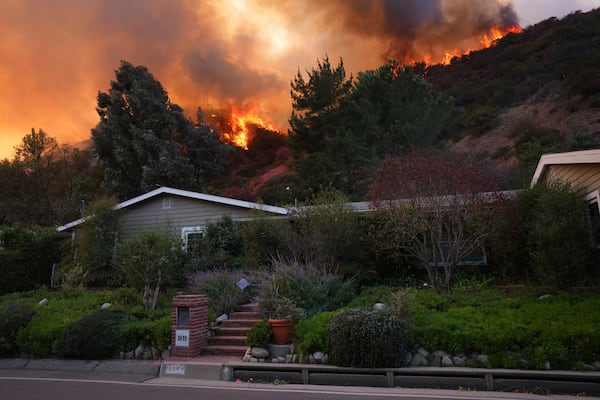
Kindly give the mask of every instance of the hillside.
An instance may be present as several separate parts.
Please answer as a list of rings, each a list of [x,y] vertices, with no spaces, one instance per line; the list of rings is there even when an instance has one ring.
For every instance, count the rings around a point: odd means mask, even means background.
[[[574,13],[560,20],[552,18],[530,27],[519,34],[509,34],[492,47],[466,55],[446,66],[438,65],[426,68],[424,74],[437,91],[444,91],[456,98],[452,121],[446,132],[450,150],[473,155],[497,167],[502,174],[508,174],[523,156],[523,143],[535,143],[543,151],[564,151],[598,146],[600,142],[600,71],[597,67],[600,63],[600,9],[585,13]]]

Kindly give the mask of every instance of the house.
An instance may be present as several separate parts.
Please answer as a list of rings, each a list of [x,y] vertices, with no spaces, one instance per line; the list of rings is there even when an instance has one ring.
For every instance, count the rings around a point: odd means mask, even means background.
[[[544,182],[549,183],[555,181],[559,181],[570,184],[574,188],[582,191],[585,199],[588,203],[590,220],[597,247],[600,242],[600,149],[587,150],[561,153],[547,154],[542,155],[538,163],[531,182],[532,187],[540,182]]]
[[[121,210],[118,222],[120,239],[126,239],[133,236],[141,231],[150,230],[158,228],[171,230],[175,233],[180,234],[185,248],[195,235],[202,235],[208,225],[218,222],[224,217],[229,217],[234,221],[242,221],[250,219],[259,211],[271,216],[285,216],[290,212],[286,208],[267,205],[212,195],[166,187],[161,187],[152,191],[115,205],[115,210]],[[75,235],[76,229],[90,217],[85,217],[56,228],[59,232],[70,231]]]

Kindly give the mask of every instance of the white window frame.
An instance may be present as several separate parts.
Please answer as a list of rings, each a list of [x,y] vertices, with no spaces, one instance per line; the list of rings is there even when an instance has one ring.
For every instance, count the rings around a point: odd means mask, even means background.
[[[207,229],[206,230],[206,226],[194,226],[190,227],[184,227],[183,226],[181,235],[183,246],[182,244],[182,248],[186,253],[188,249],[188,238],[190,234],[205,234]]]
[[[596,204],[600,211],[600,190],[595,190],[585,195],[585,199],[588,203],[588,205]],[[600,249],[600,241],[597,240],[594,234],[592,220],[588,209],[588,220],[591,237],[592,242],[595,249]]]

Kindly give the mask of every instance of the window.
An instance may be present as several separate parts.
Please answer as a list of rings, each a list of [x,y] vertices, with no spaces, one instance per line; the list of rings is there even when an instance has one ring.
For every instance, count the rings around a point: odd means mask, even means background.
[[[183,250],[189,254],[193,256],[199,254],[200,250],[201,239],[205,236],[206,228],[202,226],[199,227],[184,227],[182,230]]]
[[[487,265],[487,258],[485,250],[483,247],[479,247],[461,259],[457,264],[457,266],[478,266]],[[442,242],[442,250],[443,254],[441,255],[438,254],[437,266],[445,266],[446,262],[442,260],[446,260],[448,256],[448,252],[451,251],[449,242]],[[433,254],[430,253],[429,258],[429,264],[432,266],[436,266],[433,258]]]
[[[171,209],[172,205],[172,198],[167,196],[168,197],[163,197],[162,208],[163,209]]]
[[[600,199],[599,191],[595,191],[592,193],[585,197],[588,201],[588,217],[593,244],[596,248],[600,248],[600,218],[599,197]]]

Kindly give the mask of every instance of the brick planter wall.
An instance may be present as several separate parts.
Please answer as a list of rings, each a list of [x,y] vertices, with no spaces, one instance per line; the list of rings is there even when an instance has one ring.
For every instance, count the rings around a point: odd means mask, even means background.
[[[171,353],[173,357],[193,357],[199,355],[203,347],[207,344],[209,328],[208,319],[208,306],[209,300],[207,295],[181,295],[173,297],[172,306],[172,336],[171,345],[172,343]],[[189,308],[189,325],[178,325],[177,314],[178,307],[185,307]],[[189,344],[187,347],[183,346],[177,346],[176,330],[189,330]]]

